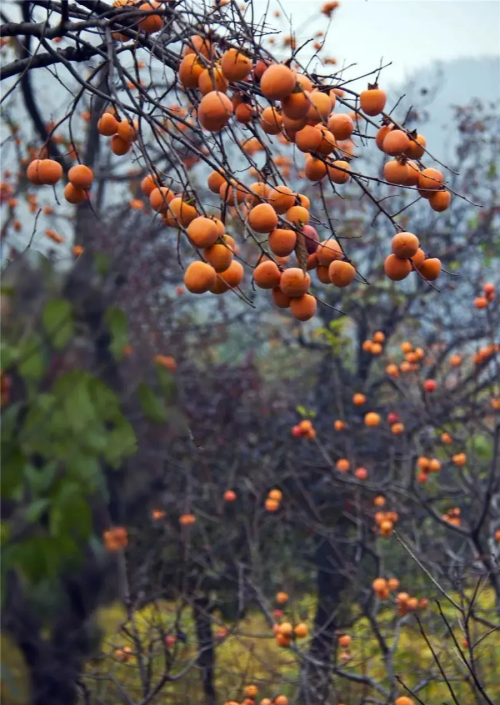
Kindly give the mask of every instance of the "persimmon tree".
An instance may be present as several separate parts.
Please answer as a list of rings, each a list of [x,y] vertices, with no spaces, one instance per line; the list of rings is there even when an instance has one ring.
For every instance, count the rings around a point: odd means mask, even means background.
[[[402,705],[422,701],[432,680],[453,691],[455,674],[468,674],[463,697],[492,703],[492,685],[476,656],[498,627],[476,602],[484,583],[499,595],[495,540],[498,494],[498,312],[493,278],[483,276],[481,255],[497,260],[498,201],[493,158],[499,147],[494,118],[475,105],[457,111],[464,137],[456,169],[438,164],[411,114],[399,118],[378,84],[383,68],[373,70],[362,93],[353,90],[355,79],[325,56],[323,32],[301,46],[294,34],[273,36],[269,19],[256,18],[252,5],[149,2],[92,2],[29,2],[2,12],[5,150],[9,165],[0,189],[6,214],[2,228],[12,280],[3,293],[7,313],[2,400],[5,414],[6,489],[6,629],[22,651],[29,668],[34,702],[110,701],[150,703],[200,675],[207,704],[224,697],[286,705],[287,698],[316,703],[347,697]],[[458,639],[458,666],[435,659],[418,681],[394,669],[399,635],[435,588],[445,595],[461,622],[457,638],[443,615],[440,628],[419,616],[423,641],[444,632]],[[294,675],[255,686],[243,668],[218,689],[217,649],[241,637],[246,616],[260,611]],[[117,635],[100,648],[94,632],[96,608],[119,593],[127,611]],[[71,265],[69,274],[50,269],[50,287],[18,255],[36,245],[43,229],[54,260]],[[272,335],[283,342],[282,368],[249,359],[234,366],[215,362],[222,351],[259,351]],[[384,672],[371,674],[350,633],[364,620],[383,657]],[[315,590],[317,614],[308,622],[295,612],[294,597]],[[274,317],[264,323],[256,288],[269,292]],[[52,592],[49,630],[35,609]],[[464,584],[457,598],[441,560]],[[40,74],[49,85],[50,100],[37,88]],[[192,633],[183,630],[185,612],[192,614]],[[338,3],[326,3],[321,12],[330,18]],[[293,359],[300,363],[295,375],[285,372]],[[250,342],[239,322],[253,325]],[[320,330],[302,325],[316,316]],[[191,294],[208,294],[196,305]],[[477,217],[474,204],[487,203]]]

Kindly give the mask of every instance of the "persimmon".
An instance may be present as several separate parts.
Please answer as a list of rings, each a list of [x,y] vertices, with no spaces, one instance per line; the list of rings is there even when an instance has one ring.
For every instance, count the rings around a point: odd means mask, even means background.
[[[331,283],[328,272],[328,265],[318,265],[316,268],[316,274],[319,281],[324,284],[331,284]]]
[[[378,88],[377,84],[371,85],[369,84],[368,89],[361,92],[359,99],[360,101],[360,106],[364,113],[370,116],[375,116],[380,114],[383,110],[385,106],[387,98],[387,94],[382,90]]]
[[[200,102],[198,109],[198,117],[201,124],[207,131],[214,132],[218,132],[224,128],[234,111],[233,105],[230,99],[223,92],[217,91],[211,91],[205,95]]]
[[[284,215],[290,208],[294,206],[295,200],[295,195],[289,187],[282,185],[272,188],[269,197],[269,201],[278,215]]]
[[[305,117],[301,118],[291,118],[284,114],[282,116],[283,127],[286,135],[289,141],[294,141],[296,133],[304,128],[307,122]]]
[[[184,86],[184,87],[192,89],[198,88],[199,83],[199,79],[206,69],[196,54],[192,53],[185,56],[180,63],[178,71],[179,79]]]
[[[292,93],[282,100],[281,104],[282,112],[286,117],[295,120],[305,118],[311,105],[309,94],[296,87]]]
[[[382,146],[385,153],[391,156],[397,156],[402,154],[409,148],[410,141],[406,133],[398,129],[393,129],[395,130],[388,131],[384,138]]]
[[[334,423],[334,429],[337,431],[341,431],[345,430],[347,426],[345,422],[345,421],[337,419]]]
[[[410,258],[417,269],[419,269],[425,258],[425,253],[420,247],[415,254]]]
[[[319,244],[319,237],[317,232],[315,228],[308,224],[303,226],[302,231],[305,238],[305,241],[307,252],[311,255],[315,254],[318,248]],[[304,205],[302,201],[299,196],[299,200],[301,200],[301,205]]]
[[[349,648],[352,642],[352,639],[350,635],[346,634],[339,636],[338,642],[339,644],[342,648]]]
[[[112,136],[110,143],[110,147],[113,153],[118,156],[122,156],[130,151],[131,147],[131,142],[122,139],[118,133]]]
[[[230,47],[223,55],[221,59],[221,69],[224,75],[229,81],[234,82],[241,81],[247,77],[252,71],[252,60],[236,49]]]
[[[434,392],[437,388],[437,384],[435,380],[431,379],[428,379],[424,381],[424,389],[425,391],[430,393]]]
[[[250,206],[255,206],[268,200],[271,192],[271,187],[264,182],[257,182],[252,184],[248,187],[250,192],[246,196],[246,201]]]
[[[248,224],[255,232],[262,233],[269,233],[277,227],[278,223],[278,218],[276,212],[272,206],[272,205],[262,203],[253,207],[248,214]]]
[[[302,206],[293,206],[286,211],[286,217],[287,221],[297,226],[301,226],[309,222],[310,215],[308,210]]]
[[[341,247],[335,238],[331,238],[324,241],[320,242],[317,251],[318,260],[320,265],[330,265],[331,262],[341,259],[343,255]]]
[[[271,261],[263,261],[254,269],[253,276],[255,283],[259,288],[268,289],[273,289],[279,286],[282,275],[276,264]]]
[[[349,163],[343,160],[335,160],[332,164],[328,165],[328,173],[330,178],[333,182],[337,184],[341,184],[345,183],[350,180],[350,175],[348,172],[350,171],[350,167]]]
[[[281,132],[283,124],[283,118],[276,108],[269,106],[263,110],[260,120],[260,125],[265,133],[271,135],[276,135]]]
[[[149,201],[152,209],[158,212],[163,214],[167,213],[169,203],[174,199],[175,195],[168,187],[155,187],[150,193],[149,197]]]
[[[275,489],[270,490],[268,494],[268,497],[277,501],[281,501],[283,497],[281,490],[279,490],[275,488]]]
[[[212,171],[207,179],[207,183],[209,190],[213,193],[219,194],[221,189],[222,185],[226,183],[226,180],[223,175],[216,171]]]
[[[419,248],[419,241],[417,236],[410,232],[399,232],[392,238],[391,245],[393,254],[402,259],[413,257],[417,252]]]
[[[452,456],[452,460],[454,464],[458,467],[464,467],[467,462],[467,458],[465,453],[459,453]]]
[[[233,182],[224,181],[220,188],[219,194],[222,199],[227,203],[228,203],[234,206],[235,202],[239,205],[245,202],[248,195],[247,191],[239,185]]]
[[[337,470],[340,472],[344,473],[349,471],[350,465],[350,461],[345,458],[341,458],[337,461],[336,466]]]
[[[36,185],[41,185],[42,183],[39,177],[38,172],[39,166],[42,160],[36,159],[29,163],[26,173],[28,180],[32,183]]]
[[[418,182],[420,171],[418,164],[415,161],[409,160],[406,162],[407,170],[407,176],[404,185],[413,187],[418,186]]]
[[[317,128],[310,125],[307,125],[297,132],[295,136],[295,142],[299,150],[303,152],[313,152],[317,150],[323,138],[322,133]]]
[[[442,212],[448,209],[450,205],[451,201],[451,194],[449,191],[442,189],[444,190],[439,190],[432,193],[431,194],[428,199],[430,205],[433,210],[437,212]]]
[[[154,355],[154,361],[158,364],[172,372],[176,371],[177,365],[175,359],[171,356],[159,355]]]
[[[86,189],[90,188],[94,178],[93,170],[82,164],[80,165],[74,166],[69,170],[68,174],[68,178],[71,183],[76,187]]]
[[[271,64],[264,72],[260,80],[260,88],[263,95],[270,100],[281,100],[291,94],[296,84],[296,74],[289,68],[281,64]]]
[[[288,698],[284,695],[278,695],[274,700],[274,705],[288,705],[289,702]]]
[[[204,216],[200,216],[191,221],[187,229],[187,232],[190,239],[196,247],[205,248],[214,244],[219,236],[217,225],[213,220]]]
[[[105,111],[100,118],[97,125],[98,130],[101,135],[110,137],[116,133],[117,133],[118,121],[115,116]]]
[[[385,162],[383,170],[385,180],[390,183],[402,185],[407,183],[410,175],[410,171],[407,163],[397,159]]]
[[[315,128],[318,129],[320,133],[322,138],[316,150],[320,155],[327,156],[332,153],[336,146],[336,142],[335,138],[329,130],[325,126],[321,125]]]
[[[328,129],[337,140],[346,140],[351,136],[354,130],[354,123],[351,117],[344,113],[338,113],[330,116],[327,123]]]
[[[69,183],[65,186],[64,193],[64,198],[70,203],[76,205],[80,204],[88,200],[88,195],[86,190],[75,186],[71,183]]]
[[[303,622],[298,624],[294,627],[294,633],[297,638],[306,638],[309,632],[309,628],[307,624]]]
[[[480,309],[485,309],[488,305],[488,300],[483,296],[479,296],[481,297],[476,297],[474,300],[474,304],[475,308]]]
[[[355,268],[350,263],[340,260],[332,261],[329,266],[328,272],[330,280],[335,286],[342,288],[351,284],[355,277]]]
[[[148,34],[152,34],[161,30],[163,26],[163,19],[161,15],[157,14],[149,14],[141,18],[138,23],[139,29]],[[140,11],[147,11],[151,12],[154,8],[153,2],[145,2],[137,8]]]
[[[390,364],[386,366],[385,370],[388,375],[396,379],[399,377],[399,370],[396,364]]]
[[[203,256],[207,261],[214,268],[217,273],[221,273],[228,269],[233,259],[233,252],[231,248],[221,243],[216,243],[203,250]]]
[[[255,115],[254,107],[248,103],[241,103],[235,108],[235,112],[234,114],[237,121],[243,124],[249,124],[252,120]]]
[[[279,287],[273,288],[271,293],[272,295],[272,299],[274,303],[278,308],[285,309],[290,307],[291,298],[283,293]]]
[[[412,159],[419,159],[423,156],[425,152],[426,140],[424,136],[419,134],[409,136],[410,142],[408,149],[404,152],[406,156]]]
[[[211,92],[216,91],[226,93],[230,83],[227,81],[219,67],[215,66],[208,69],[204,69],[199,76],[198,81],[198,88],[203,95],[206,95]]]
[[[305,164],[305,176],[311,181],[315,182],[319,181],[326,176],[327,172],[327,167],[324,161],[311,156],[307,156]]]
[[[289,268],[282,273],[279,285],[282,292],[286,295],[292,298],[296,298],[301,297],[308,292],[311,282],[309,274],[298,268]]]
[[[317,303],[316,298],[309,294],[305,294],[297,298],[293,296],[290,300],[290,309],[293,317],[300,321],[307,321],[314,317],[316,311]]]
[[[375,143],[379,150],[383,151],[383,143],[385,138],[394,128],[394,124],[389,124],[387,125],[383,125],[377,132],[375,139]]]
[[[206,58],[211,58],[214,52],[211,44],[209,40],[199,35],[191,35],[189,42],[184,49],[184,56],[191,54],[200,54]]]
[[[406,696],[399,696],[395,701],[394,705],[414,705],[414,701],[410,698]]]
[[[352,400],[354,404],[358,406],[363,404],[366,403],[366,397],[364,394],[360,393],[355,393],[353,396]]]
[[[204,262],[196,261],[190,264],[187,268],[184,275],[184,284],[189,292],[196,294],[201,294],[209,291],[211,287],[213,287],[216,281],[216,274],[215,270],[211,265]]]
[[[184,514],[179,517],[179,523],[183,526],[188,526],[192,525],[196,522],[196,518],[193,514],[189,513],[185,514]]]
[[[437,279],[441,271],[441,261],[437,258],[426,258],[422,263],[419,268],[419,272],[422,274],[424,278],[430,281],[433,281]]]
[[[384,271],[389,278],[394,281],[401,281],[409,275],[412,269],[409,259],[402,259],[391,253],[385,260],[384,265]]]
[[[196,208],[185,201],[179,196],[175,197],[169,201],[167,213],[164,215],[163,220],[166,225],[170,227],[178,227],[179,225],[185,228],[196,218],[198,214]]]
[[[50,159],[43,159],[41,160],[35,160],[28,167],[27,175],[32,183],[38,183],[44,185],[55,185],[61,178],[63,173],[62,166],[54,160]]]
[[[275,500],[271,498],[269,498],[265,500],[265,509],[270,512],[274,512],[278,510],[280,505],[279,501]]]
[[[368,476],[368,472],[366,468],[362,467],[360,467],[356,469],[354,474],[357,479],[362,481],[366,480]]]
[[[380,416],[378,413],[374,412],[369,412],[365,415],[364,420],[364,422],[366,426],[371,427],[375,427],[379,425],[381,420]]]
[[[313,125],[322,122],[326,122],[333,108],[332,100],[329,94],[321,92],[317,90],[313,90],[309,95],[309,107],[307,113],[307,118],[308,124]]]
[[[434,458],[433,458],[429,460],[429,472],[434,473],[436,473],[440,471],[441,467],[441,463],[438,459]]]
[[[397,422],[391,425],[391,432],[395,435],[399,435],[404,432],[405,428],[404,424],[400,422]]]
[[[244,269],[240,262],[233,259],[227,269],[219,273],[215,285],[210,288],[210,292],[216,294],[221,294],[230,289],[239,286],[244,277]]]
[[[152,191],[159,187],[159,183],[156,176],[152,174],[149,174],[142,179],[140,186],[141,190],[144,195],[148,197],[151,195]]]
[[[137,125],[127,120],[123,120],[118,123],[117,133],[122,140],[126,142],[132,142],[136,141],[137,137]]]
[[[255,685],[247,685],[244,690],[246,696],[253,698],[255,698],[257,695],[259,691],[258,692],[258,687]]]
[[[437,191],[442,186],[444,178],[442,172],[433,168],[427,168],[422,170],[419,174],[418,182],[419,192],[423,197],[428,198],[431,196],[433,191]]]
[[[295,231],[288,229],[283,229],[279,228],[272,231],[269,236],[268,243],[271,250],[274,254],[281,257],[285,257],[291,254],[295,249],[297,237]]]

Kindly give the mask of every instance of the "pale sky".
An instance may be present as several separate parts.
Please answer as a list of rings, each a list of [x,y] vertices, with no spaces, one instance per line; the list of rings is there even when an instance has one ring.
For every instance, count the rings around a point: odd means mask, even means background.
[[[464,57],[500,56],[500,0],[340,0],[340,5],[334,14],[327,42],[327,53],[334,56],[339,64],[357,62],[353,76],[367,72],[379,65],[381,57],[394,63],[383,74],[385,84],[399,84],[411,75],[415,69],[427,66],[437,60],[447,60]],[[325,29],[328,20],[323,16],[318,20],[318,11],[322,4],[321,0],[283,0],[281,7],[292,20],[293,27],[301,30],[296,34],[299,45],[318,30]],[[254,0],[255,15],[260,16],[265,11],[267,0]],[[269,24],[280,23],[272,15],[273,10],[279,8],[278,0],[270,0]]]

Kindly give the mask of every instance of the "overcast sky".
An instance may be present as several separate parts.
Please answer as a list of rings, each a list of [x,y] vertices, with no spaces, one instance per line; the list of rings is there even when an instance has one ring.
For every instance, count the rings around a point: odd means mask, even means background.
[[[394,63],[384,73],[384,84],[399,84],[420,67],[427,66],[435,61],[466,57],[500,56],[500,0],[340,0],[340,6],[335,12],[327,44],[327,54],[335,56],[339,64],[357,62],[356,74],[366,73],[379,65],[381,57]],[[292,19],[294,28],[300,29],[297,38],[299,43],[311,36],[311,32],[326,28],[325,16],[318,20],[316,15],[323,2],[316,0],[285,0],[283,8]],[[260,15],[265,11],[267,0],[254,0],[255,15]],[[279,7],[277,0],[270,0],[272,10]],[[278,21],[270,17],[273,24]]]

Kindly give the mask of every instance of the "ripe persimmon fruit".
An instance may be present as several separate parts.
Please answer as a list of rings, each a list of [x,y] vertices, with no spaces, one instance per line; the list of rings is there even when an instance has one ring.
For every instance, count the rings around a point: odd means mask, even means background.
[[[289,68],[282,64],[271,64],[264,72],[260,80],[260,88],[264,96],[270,100],[281,100],[291,94],[296,84],[296,74]]]
[[[417,252],[419,248],[419,240],[413,233],[407,232],[399,232],[392,238],[391,245],[393,254],[402,259],[413,257]]]
[[[248,224],[255,232],[262,233],[269,233],[277,227],[278,223],[278,217],[274,208],[270,204],[260,203],[251,209],[248,215]]]
[[[253,277],[256,284],[259,288],[268,289],[274,289],[280,285],[281,276],[282,276],[280,271],[275,263],[271,261],[263,261],[254,270]]]
[[[299,297],[292,297],[290,300],[290,309],[293,316],[300,321],[307,321],[314,317],[317,305],[316,298],[307,293]]]
[[[200,103],[198,109],[198,117],[200,122],[204,129],[211,132],[220,132],[229,120],[234,111],[233,105],[230,99],[223,92],[217,91],[212,91],[205,94]]]
[[[385,260],[384,265],[384,271],[389,278],[394,281],[401,281],[409,275],[412,269],[409,259],[402,259],[391,253]]]
[[[355,268],[348,262],[340,260],[335,260],[330,263],[328,273],[331,282],[337,287],[342,288],[351,284],[355,277]]]
[[[367,90],[361,92],[360,97],[360,106],[364,113],[370,116],[375,116],[380,114],[383,110],[386,104],[387,96],[385,92],[378,88],[377,84],[369,85]]]
[[[294,298],[303,296],[308,292],[311,281],[309,274],[307,272],[303,272],[300,268],[295,267],[287,269],[282,273],[279,285],[282,292],[289,297]]]
[[[216,273],[213,267],[205,262],[195,261],[190,264],[187,268],[184,275],[184,283],[188,291],[195,294],[201,294],[209,291],[216,281]]]
[[[76,187],[86,189],[90,188],[94,178],[93,170],[82,164],[71,167],[68,173],[68,178],[71,183]]]

